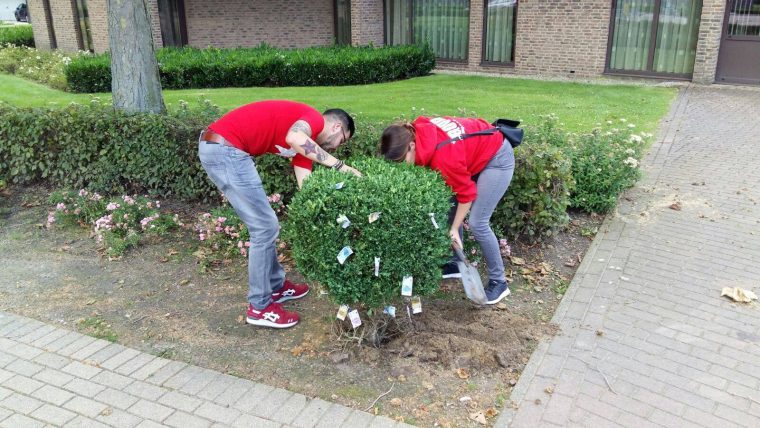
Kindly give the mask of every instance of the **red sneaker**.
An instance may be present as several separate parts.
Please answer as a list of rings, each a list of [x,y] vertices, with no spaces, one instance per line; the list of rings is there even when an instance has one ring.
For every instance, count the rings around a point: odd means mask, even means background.
[[[264,310],[256,310],[253,306],[249,304],[246,321],[248,324],[276,328],[286,328],[291,327],[299,322],[299,315],[294,312],[288,312],[283,309],[280,304],[272,301]]]
[[[282,288],[276,292],[272,293],[272,298],[274,302],[281,303],[289,300],[298,299],[303,297],[309,292],[309,288],[307,284],[295,284],[288,280],[285,280]]]

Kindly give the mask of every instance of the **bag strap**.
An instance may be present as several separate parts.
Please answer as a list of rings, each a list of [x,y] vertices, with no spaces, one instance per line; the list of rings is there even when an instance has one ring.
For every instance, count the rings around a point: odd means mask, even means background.
[[[457,137],[446,140],[437,144],[435,150],[438,150],[447,145],[471,137],[487,135],[492,135],[500,129],[495,127],[496,128],[492,128],[471,133],[465,134],[461,134]]]

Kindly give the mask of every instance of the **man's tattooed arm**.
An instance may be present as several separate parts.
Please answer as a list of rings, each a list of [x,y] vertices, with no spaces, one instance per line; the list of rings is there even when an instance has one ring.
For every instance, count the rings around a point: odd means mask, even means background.
[[[324,165],[330,166],[336,163],[337,159],[331,156],[312,139],[310,138],[311,132],[311,128],[308,123],[302,120],[298,120],[293,124],[289,130],[286,140],[297,152],[312,160],[314,160]]]

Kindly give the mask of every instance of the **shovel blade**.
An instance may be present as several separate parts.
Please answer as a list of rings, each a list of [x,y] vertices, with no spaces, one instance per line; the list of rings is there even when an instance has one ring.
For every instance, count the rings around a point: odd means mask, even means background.
[[[475,303],[482,305],[487,301],[487,299],[479,273],[476,268],[464,262],[461,261],[457,263],[462,277],[462,281],[466,296]]]

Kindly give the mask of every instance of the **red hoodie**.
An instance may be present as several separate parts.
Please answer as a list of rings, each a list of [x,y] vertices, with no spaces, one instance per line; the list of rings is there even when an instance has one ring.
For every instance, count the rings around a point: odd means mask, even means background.
[[[476,184],[471,177],[481,172],[503,144],[503,135],[499,132],[489,135],[472,137],[459,141],[452,142],[437,150],[435,146],[439,143],[462,134],[493,128],[491,124],[482,119],[447,117],[438,117],[430,118],[420,116],[413,123],[416,132],[415,147],[415,164],[429,167],[440,172],[447,184],[455,192],[458,203],[466,203],[475,200],[477,196]]]

